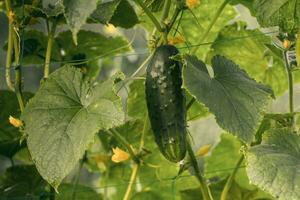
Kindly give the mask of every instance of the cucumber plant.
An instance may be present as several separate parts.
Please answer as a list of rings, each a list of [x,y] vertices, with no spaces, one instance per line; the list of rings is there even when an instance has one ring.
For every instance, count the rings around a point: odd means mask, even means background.
[[[0,55],[6,62],[0,62],[0,199],[168,199],[241,200],[270,199],[293,200],[300,199],[300,182],[296,177],[300,173],[299,98],[299,76],[300,44],[299,33],[300,5],[297,0],[214,0],[120,0],[100,1],[68,0],[60,1],[38,0],[0,0],[1,48]],[[257,24],[252,23],[253,16],[257,20]],[[147,45],[141,39],[147,39]]]

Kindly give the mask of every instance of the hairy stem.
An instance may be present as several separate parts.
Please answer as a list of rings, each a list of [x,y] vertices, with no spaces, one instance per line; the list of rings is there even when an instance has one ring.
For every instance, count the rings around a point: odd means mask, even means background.
[[[188,153],[190,157],[192,166],[195,172],[196,177],[198,180],[200,184],[200,187],[202,194],[204,200],[213,200],[210,190],[207,184],[205,179],[202,175],[199,169],[199,167],[194,153],[190,144],[190,142],[187,142],[187,147]]]
[[[51,57],[52,48],[54,37],[56,30],[57,23],[55,20],[52,24],[52,26],[49,32],[48,36],[48,40],[46,54],[45,59],[44,74],[44,78],[48,78],[50,69],[50,65]]]
[[[139,159],[136,155],[133,148],[127,140],[120,134],[114,129],[110,130],[112,131],[109,130],[108,132],[116,138],[128,151],[132,158],[135,163],[140,164]]]
[[[140,165],[136,163],[134,163],[130,179],[129,184],[127,188],[126,192],[123,198],[123,200],[128,200],[130,199],[130,195],[132,190],[133,184],[134,184],[137,177],[138,172]]]
[[[227,180],[227,181],[224,187],[222,192],[221,197],[220,199],[223,200],[227,200],[227,196],[233,182],[236,174],[238,171],[244,159],[244,155],[241,155],[241,156],[236,165],[234,170]]]
[[[9,23],[8,26],[8,44],[6,58],[6,72],[5,70],[6,83],[9,89],[13,91],[14,91],[14,86],[11,80],[11,65],[12,61],[13,45],[13,33],[14,35],[13,29],[12,20],[10,16],[11,10],[10,2],[9,0],[5,0],[6,8],[7,15]]]
[[[289,64],[287,56],[287,52],[285,51],[283,51],[283,55],[285,63],[285,67],[286,67],[288,81],[289,93],[289,112],[293,115],[291,116],[292,124],[292,128],[294,128],[295,124],[295,118],[293,114],[294,114],[294,99],[293,82],[293,76],[290,65]]]
[[[222,12],[226,6],[230,1],[231,0],[224,0],[224,1],[218,9],[215,14],[209,25],[202,36],[199,41],[199,43],[201,43],[206,39],[215,23],[216,23],[217,20],[220,16]],[[198,51],[199,47],[198,45],[197,48],[196,46],[192,52],[192,54],[194,54]]]
[[[152,13],[142,1],[143,0],[134,0],[143,10],[153,23],[158,31],[160,32],[164,32],[164,31],[159,22],[156,18]]]

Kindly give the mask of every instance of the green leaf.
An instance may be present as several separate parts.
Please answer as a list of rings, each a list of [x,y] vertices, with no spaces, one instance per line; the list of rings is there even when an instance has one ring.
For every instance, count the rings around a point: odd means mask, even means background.
[[[222,56],[215,56],[212,60],[212,66],[214,73],[214,77],[211,78],[204,63],[193,56],[187,56],[186,58],[187,66],[183,69],[184,83],[185,88],[199,101],[204,103],[216,117],[217,123],[224,129],[237,136],[244,141],[250,143],[253,139],[256,131],[262,119],[264,111],[272,93],[270,88],[258,83],[249,77],[246,72],[240,69],[236,64]]]
[[[82,26],[84,24],[85,24],[87,19],[93,12],[96,9],[98,0],[90,0],[87,4],[86,0],[63,0],[63,2],[65,9],[65,16],[68,26],[69,24],[70,29],[72,32],[74,42],[77,44],[77,34]]]
[[[47,180],[52,186],[57,187],[65,176],[71,171],[81,157],[88,146],[93,140],[94,134],[101,129],[106,129],[122,124],[124,115],[121,109],[121,102],[119,97],[115,95],[113,87],[115,78],[121,78],[121,74],[117,74],[103,83],[98,83],[94,86],[89,85],[87,82],[83,81],[83,76],[81,71],[70,66],[65,66],[52,73],[28,104],[22,114],[22,118],[25,122],[25,133],[28,135],[27,144],[33,160],[36,165],[38,170],[45,180]]]
[[[265,35],[257,29],[253,30],[248,30],[244,23],[238,22],[240,23],[235,23],[222,29],[217,38],[212,45],[209,53],[206,60],[208,60],[215,55],[223,55],[231,59],[236,63],[243,69],[245,69],[250,76],[259,81],[272,87],[276,95],[282,94],[286,90],[288,86],[286,78],[286,73],[285,69],[284,64],[281,58],[282,54],[280,51],[280,58],[276,55],[269,51],[269,55],[265,56],[268,49],[265,45],[273,46],[271,44],[271,38]]]
[[[22,148],[26,145],[24,143],[20,144],[21,134],[18,129],[9,123],[9,116],[13,116],[15,118],[19,118],[20,114],[19,105],[16,96],[14,92],[4,90],[0,90],[0,155],[8,157],[11,157]],[[27,93],[24,93],[25,100],[27,100],[31,97],[34,96],[30,93],[25,92]]]
[[[297,176],[300,172],[300,136],[287,129],[273,129],[264,134],[262,144],[250,148],[246,154],[247,168],[246,166],[247,173],[251,182],[271,194],[275,197],[282,200],[295,199],[300,199],[300,180]]]
[[[127,0],[114,0],[112,1],[107,2],[100,4],[98,4],[97,8],[93,13],[91,16],[91,19],[98,22],[105,24],[111,23],[115,26],[118,26],[124,28],[130,28],[132,27],[139,22],[138,18],[133,7],[131,5]]]
[[[42,5],[43,11],[48,17],[57,16],[60,14],[61,14],[65,11],[64,10],[63,0],[42,0]]]
[[[300,5],[300,1],[298,0],[255,0],[254,3],[254,9],[256,12],[256,16],[261,26],[266,27],[275,26],[279,26],[280,30],[285,32],[292,33],[297,33],[297,32],[299,28],[300,11],[299,13]]]
[[[45,190],[46,183],[39,174],[34,165],[18,165],[11,167],[6,170],[3,176],[0,180],[0,199],[26,199],[32,197],[32,195],[36,195],[37,196],[41,194],[41,193],[46,191]]]
[[[78,200],[100,200],[102,199],[101,195],[96,192],[96,191],[89,187],[81,185],[76,185],[76,190],[74,191],[74,184],[62,184],[59,188],[59,193],[57,194],[56,195],[55,199],[60,200],[71,200],[69,199]],[[73,195],[74,192],[74,196]]]
[[[135,80],[134,82],[130,84],[129,91],[129,93],[127,101],[127,107],[128,115],[131,117],[140,119],[144,119],[147,114],[147,108],[145,98],[145,87],[144,80]]]

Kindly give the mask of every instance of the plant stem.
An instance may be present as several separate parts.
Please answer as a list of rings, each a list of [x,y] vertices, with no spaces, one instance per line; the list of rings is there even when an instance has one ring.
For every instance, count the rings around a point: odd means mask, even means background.
[[[159,22],[156,18],[152,13],[142,1],[143,0],[134,0],[144,11],[146,14],[150,19],[153,23],[159,32],[164,32],[164,31]]]
[[[6,58],[6,72],[5,70],[6,83],[9,89],[13,91],[14,91],[14,86],[11,80],[11,75],[10,77],[11,72],[10,69],[12,60],[13,42],[13,36],[12,38],[13,32],[13,27],[12,22],[9,15],[11,11],[11,8],[9,0],[5,0],[6,8],[7,15],[9,23],[8,26],[8,44]]]
[[[289,93],[289,111],[292,115],[291,117],[292,123],[292,127],[293,129],[295,125],[294,112],[294,100],[293,83],[293,76],[288,60],[287,56],[286,51],[283,51],[283,55],[285,63],[285,67],[286,67],[288,81]]]
[[[53,42],[56,29],[57,24],[56,20],[54,21],[53,21],[51,29],[48,34],[48,40],[46,53],[45,60],[44,73],[44,77],[45,79],[48,78],[49,74],[50,68],[51,55]]]
[[[140,163],[138,158],[135,153],[134,150],[127,140],[114,129],[110,130],[112,131],[109,130],[108,132],[114,136],[128,151],[132,158],[134,162],[138,164]]]
[[[20,62],[20,47],[19,40],[17,37],[17,33],[14,32],[13,35],[14,50],[15,60],[16,67],[15,68],[15,94],[16,94],[20,109],[21,112],[23,112],[25,107],[24,104],[22,92],[22,74]]]
[[[223,189],[220,200],[226,200],[227,198],[228,193],[234,180],[235,176],[239,169],[244,159],[244,155],[241,155],[241,156],[236,165],[234,170],[228,179]]]
[[[161,26],[164,27],[165,25],[165,20],[168,18],[169,12],[171,5],[171,0],[166,0],[164,4],[163,11],[161,19]]]
[[[187,141],[187,147],[188,153],[191,159],[191,162],[192,166],[194,169],[196,177],[198,180],[200,184],[200,187],[202,194],[204,200],[211,200],[213,199],[211,195],[210,190],[207,184],[205,179],[201,174],[197,161],[191,146],[189,141],[188,143]]]
[[[186,107],[186,111],[188,111],[196,100],[193,96],[192,98],[189,102]]]
[[[141,151],[144,146],[144,142],[145,134],[148,128],[148,114],[146,111],[145,117],[144,124],[141,137],[139,149]]]
[[[212,28],[216,22],[217,20],[220,16],[222,12],[226,6],[230,1],[231,0],[224,0],[224,1],[218,9],[215,14],[215,16],[214,16],[206,30],[202,36],[199,41],[199,43],[201,43],[206,39]],[[199,48],[199,46],[195,47],[194,50],[190,53],[195,54]]]
[[[134,163],[130,179],[129,184],[127,188],[126,192],[123,198],[123,200],[128,200],[130,199],[130,195],[132,190],[133,183],[134,184],[137,177],[137,175],[140,165],[138,163]]]

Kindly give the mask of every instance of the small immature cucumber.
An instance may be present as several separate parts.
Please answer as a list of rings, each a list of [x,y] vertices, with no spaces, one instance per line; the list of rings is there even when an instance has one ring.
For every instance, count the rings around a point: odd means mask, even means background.
[[[178,162],[184,158],[186,153],[186,120],[185,97],[184,93],[181,87],[182,85],[182,78],[181,73],[182,67],[181,63],[170,58],[170,57],[179,53],[175,46],[168,45],[164,45],[157,48],[153,56],[147,69],[145,91],[149,118],[156,142],[161,152],[169,161]]]

